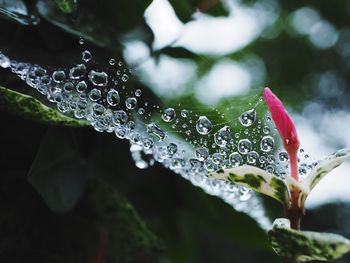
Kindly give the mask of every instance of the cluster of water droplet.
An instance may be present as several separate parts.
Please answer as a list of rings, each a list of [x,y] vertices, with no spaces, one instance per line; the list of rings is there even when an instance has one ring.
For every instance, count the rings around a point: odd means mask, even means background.
[[[0,67],[9,68],[29,85],[37,90],[51,102],[56,103],[58,111],[79,119],[85,119],[99,132],[115,133],[118,138],[128,139],[131,145],[130,150],[137,167],[146,168],[156,161],[191,181],[195,185],[202,187],[207,192],[221,197],[238,209],[252,209],[247,206],[242,206],[240,201],[248,200],[251,196],[250,190],[232,183],[207,178],[207,173],[223,168],[236,167],[245,163],[260,167],[284,179],[288,166],[288,154],[276,151],[276,143],[274,139],[276,132],[269,116],[264,120],[257,119],[256,108],[261,100],[253,107],[244,112],[239,116],[231,119],[239,125],[236,131],[231,131],[232,123],[216,123],[209,116],[195,113],[186,107],[171,107],[163,109],[144,98],[141,89],[129,89],[126,84],[130,77],[130,70],[123,66],[122,62],[110,59],[109,63],[110,67],[108,71],[98,69],[91,53],[86,50],[82,52],[82,61],[68,69],[47,69],[40,66],[20,62],[12,61],[0,52]],[[179,134],[184,134],[185,140],[181,139]],[[302,165],[300,169],[306,168]]]

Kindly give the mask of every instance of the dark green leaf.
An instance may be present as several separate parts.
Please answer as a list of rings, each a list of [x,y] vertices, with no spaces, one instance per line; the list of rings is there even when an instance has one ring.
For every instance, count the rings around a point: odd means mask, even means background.
[[[56,212],[64,212],[69,210],[75,206],[83,192],[87,175],[86,164],[80,153],[76,142],[73,136],[73,132],[67,128],[60,127],[50,127],[42,142],[41,146],[29,173],[28,178],[30,182],[36,189],[43,198],[50,209]]]
[[[328,233],[322,233],[306,231],[297,231],[290,228],[290,223],[288,219],[276,219],[272,229],[268,233],[270,241],[272,247],[279,256],[293,260],[297,260],[303,262],[314,260],[328,261],[337,259],[341,257],[346,253],[350,251],[350,240],[347,239],[339,235]]]
[[[38,24],[39,20],[39,18],[29,13],[28,12],[27,8],[23,1],[19,0],[0,0],[0,17],[11,20],[24,25],[34,25]]]
[[[77,1],[79,0],[55,0],[56,3],[60,10],[64,13],[69,14],[75,11],[77,7]]]
[[[62,13],[55,3],[51,1],[40,0],[38,3],[38,9],[40,14],[49,21],[60,27],[66,31],[85,38],[100,46],[106,47],[112,50],[116,50],[120,48],[120,39],[122,35],[135,29],[135,28],[143,23],[143,15],[145,10],[151,2],[151,0],[140,0],[130,1],[126,0],[114,1],[103,0],[101,1],[87,0],[82,3],[79,3],[76,11],[72,17]]]
[[[8,111],[16,114],[25,118],[44,123],[54,125],[58,125],[76,127],[88,126],[90,124],[88,122],[74,119],[64,115],[57,111],[48,107],[32,97],[0,86],[0,109]]]

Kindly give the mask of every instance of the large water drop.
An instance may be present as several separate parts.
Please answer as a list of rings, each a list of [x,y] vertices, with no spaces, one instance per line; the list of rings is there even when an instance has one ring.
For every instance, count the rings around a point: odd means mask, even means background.
[[[196,124],[196,129],[199,134],[204,135],[208,134],[212,129],[213,126],[210,120],[205,116],[200,116],[197,121]]]
[[[214,136],[214,140],[217,145],[221,147],[224,147],[230,143],[232,139],[232,136],[231,131],[229,126],[224,126],[224,127],[220,129],[220,130],[216,132]]]
[[[253,125],[256,119],[256,112],[255,108],[254,108],[245,112],[240,115],[239,120],[242,125],[246,127]]]
[[[166,109],[165,109],[162,115],[162,119],[166,122],[170,122],[174,120],[176,116],[176,113],[174,109],[172,108],[168,108]]]

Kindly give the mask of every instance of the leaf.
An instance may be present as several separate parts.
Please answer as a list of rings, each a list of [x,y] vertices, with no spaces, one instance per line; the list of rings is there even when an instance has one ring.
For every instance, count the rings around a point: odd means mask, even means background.
[[[252,189],[257,192],[264,194],[273,198],[279,201],[284,205],[288,206],[289,202],[289,193],[286,184],[275,176],[259,168],[252,166],[247,165],[243,165],[233,168],[225,169],[221,169],[213,173],[208,174],[208,177],[229,181]]]
[[[24,25],[34,25],[38,24],[39,20],[39,18],[33,15],[28,13],[28,10],[26,6],[23,1],[19,0],[0,0],[0,17],[11,20]]]
[[[75,127],[89,126],[89,123],[86,121],[77,120],[64,115],[57,111],[48,107],[29,95],[23,94],[0,86],[0,109],[8,111],[16,114],[25,118],[40,122],[47,124],[56,125]]]
[[[151,0],[136,0],[132,1],[124,0],[115,1],[111,0],[105,0],[99,1],[91,0],[87,0],[80,4],[74,14],[74,19],[61,11],[53,1],[49,1],[39,0],[37,5],[39,13],[47,20],[59,27],[68,32],[84,38],[100,46],[108,48],[114,51],[122,48],[120,43],[122,35],[133,30],[144,23],[143,15],[145,10],[151,2]],[[152,33],[144,31],[148,34]]]
[[[328,261],[338,259],[346,253],[350,251],[350,240],[347,239],[339,235],[328,233],[322,233],[306,231],[297,231],[290,228],[290,221],[287,219],[276,219],[271,230],[268,233],[271,246],[279,256],[289,259],[296,260],[303,262],[314,260]]]
[[[338,151],[332,154],[315,166],[311,172],[305,180],[301,182],[301,185],[310,192],[318,183],[321,179],[325,177],[327,174],[340,165],[346,160],[350,158],[350,148],[347,148],[339,150]]]
[[[87,176],[87,167],[85,161],[80,153],[76,142],[73,136],[72,131],[67,128],[59,127],[50,127],[40,146],[39,151],[33,163],[28,176],[28,180],[36,189],[43,198],[50,209],[56,212],[65,212],[70,210],[76,205],[84,191],[85,183]]]
[[[63,13],[68,14],[72,13],[73,12],[77,9],[77,0],[55,0],[56,3],[59,8]]]
[[[192,1],[184,0],[169,0],[169,1],[173,7],[177,15],[181,21],[186,22],[190,21],[194,13],[199,10],[200,11],[204,13],[209,14],[213,16],[227,16],[228,14],[228,10],[223,6],[222,1],[218,0],[190,0]]]

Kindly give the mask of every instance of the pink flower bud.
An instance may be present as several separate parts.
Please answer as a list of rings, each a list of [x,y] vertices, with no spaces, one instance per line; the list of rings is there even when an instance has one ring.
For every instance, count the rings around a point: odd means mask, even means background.
[[[277,96],[267,87],[263,90],[263,95],[271,113],[272,118],[274,121],[285,148],[289,156],[291,167],[291,174],[294,179],[298,180],[297,154],[298,149],[300,145],[295,126],[291,118],[285,108],[283,104]]]

